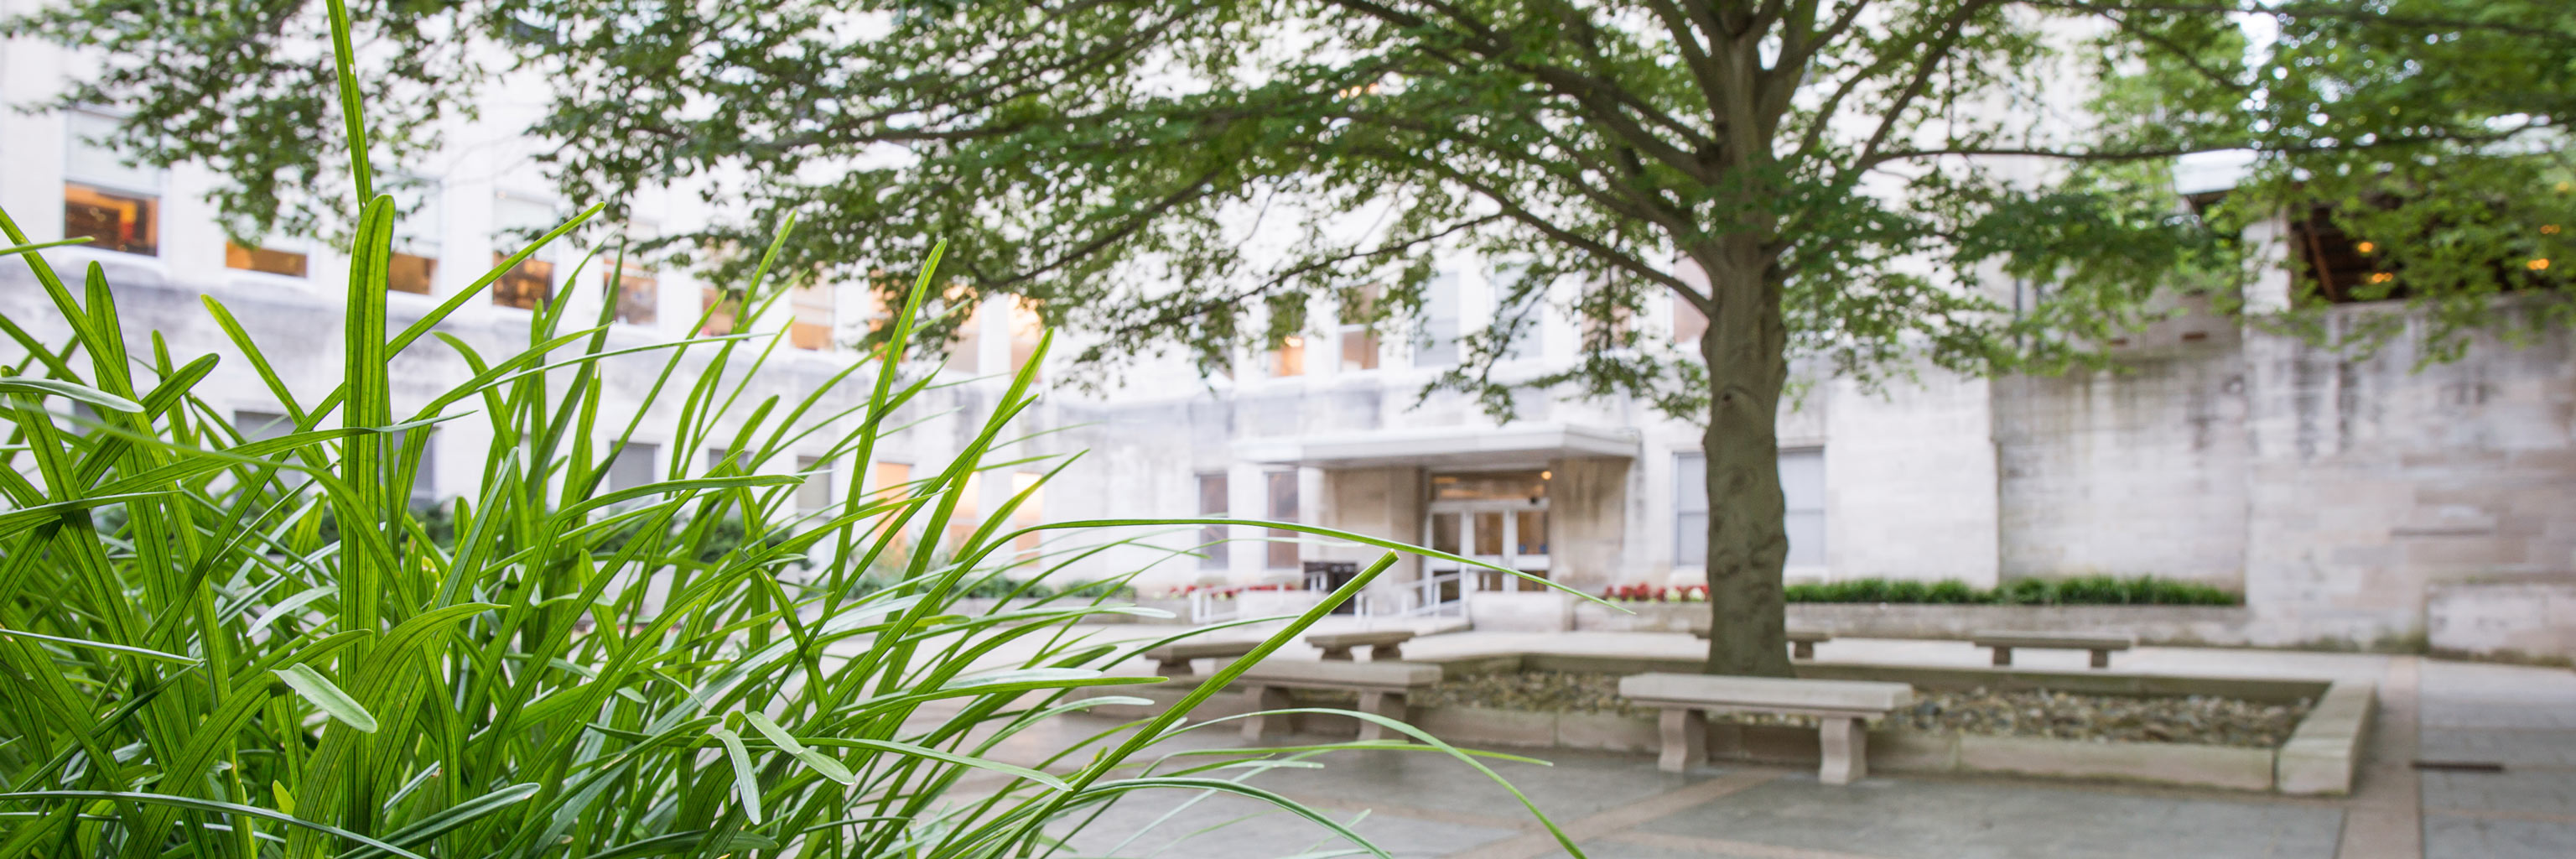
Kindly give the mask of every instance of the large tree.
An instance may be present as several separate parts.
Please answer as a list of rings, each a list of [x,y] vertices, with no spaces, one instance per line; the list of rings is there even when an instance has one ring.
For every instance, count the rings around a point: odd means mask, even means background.
[[[432,119],[468,107],[504,74],[547,87],[552,106],[532,130],[563,143],[546,157],[568,196],[618,205],[640,187],[690,177],[742,216],[676,240],[718,269],[792,212],[797,269],[861,277],[914,264],[945,239],[952,299],[1020,295],[1049,320],[1092,334],[1086,363],[1178,351],[1211,368],[1305,330],[1310,305],[1402,331],[1422,315],[1434,252],[1463,249],[1516,267],[1492,325],[1463,339],[1461,364],[1438,382],[1507,415],[1519,389],[1554,386],[1644,398],[1705,426],[1712,672],[1785,675],[1781,573],[1787,550],[1773,428],[1795,357],[1842,376],[2054,369],[2135,320],[2158,288],[2232,287],[2237,226],[2315,204],[2369,211],[2353,227],[2403,241],[2409,294],[2472,326],[2487,295],[2533,281],[2492,261],[2544,259],[2566,236],[2503,226],[2567,200],[2498,190],[2549,173],[2570,91],[2571,14],[2552,0],[1634,0],[1068,0],[725,3],[621,0],[391,0],[360,9],[364,76],[401,112],[380,122],[395,147],[435,147]],[[111,51],[109,67],[67,97],[132,110],[129,144],[154,160],[205,160],[235,177],[219,201],[252,228],[298,221],[295,192],[329,161],[329,98],[305,0],[72,0],[15,28]],[[1563,283],[1590,324],[1574,367],[1534,380],[1494,374],[1549,285]],[[2166,170],[2175,155],[2251,149],[2253,180],[2204,221],[2179,204]],[[1704,336],[1677,353],[1617,322],[1669,297],[1708,320]],[[1991,285],[2009,276],[2044,281],[2043,300],[2015,309]]]

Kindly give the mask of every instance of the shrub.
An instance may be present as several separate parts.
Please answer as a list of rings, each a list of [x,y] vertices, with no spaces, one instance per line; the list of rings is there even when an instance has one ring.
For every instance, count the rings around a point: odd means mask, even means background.
[[[2241,604],[2239,594],[2209,585],[2148,577],[2119,578],[2096,576],[2062,580],[2020,579],[1994,589],[1980,590],[1954,579],[1930,583],[1911,580],[1859,579],[1787,585],[1784,589],[1785,601],[1793,603],[1883,603],[2049,605],[2200,605],[2227,606]],[[1605,596],[1621,598],[1632,589],[1628,586],[1605,589]]]
[[[1992,591],[1991,600],[1996,603],[2010,605],[2042,605],[2054,602],[2055,589],[2051,582],[2035,579],[2024,579],[2011,582]]]
[[[1979,595],[1976,590],[1963,582],[1954,579],[1941,581],[1932,585],[1926,592],[1924,602],[1944,604],[1965,604],[1979,601]]]
[[[1074,690],[1150,682],[1106,669],[1161,641],[1107,646],[1060,633],[1084,619],[1136,610],[1106,601],[1125,584],[1115,578],[967,617],[955,601],[1011,572],[1042,583],[1055,569],[1015,556],[1010,501],[971,534],[893,563],[888,548],[907,526],[945,535],[963,491],[1031,395],[1032,358],[955,460],[927,479],[801,515],[793,510],[797,476],[756,473],[800,436],[838,459],[868,462],[886,417],[926,387],[897,362],[932,276],[924,271],[871,381],[858,365],[799,402],[735,403],[768,354],[746,335],[684,340],[613,358],[601,327],[565,333],[565,298],[535,314],[528,348],[512,355],[468,356],[479,372],[398,421],[387,366],[532,250],[519,253],[406,329],[389,332],[383,297],[394,204],[380,195],[367,204],[352,257],[342,386],[317,401],[275,383],[264,352],[207,296],[250,371],[265,378],[297,426],[282,438],[248,441],[193,391],[217,363],[130,341],[99,266],[79,291],[59,280],[3,213],[0,223],[59,311],[69,342],[44,343],[9,324],[26,357],[0,379],[0,495],[0,780],[0,856],[422,856],[1033,856],[1133,790],[1229,791],[1273,802],[1356,844],[1366,842],[1330,817],[1204,771],[1270,755],[1256,748],[1169,764],[1132,761],[1139,751],[1182,730],[1188,711],[1382,573],[1393,553],[1152,720],[1059,749],[1049,773],[997,762],[992,750],[1067,713],[1128,698],[1072,699]],[[633,430],[594,414],[605,372],[667,349],[649,399],[680,396],[674,447],[728,446],[746,467],[601,492],[606,468]],[[420,427],[453,420],[488,421],[494,438],[477,492],[452,501],[450,536],[405,501],[423,455]],[[45,397],[87,402],[98,419],[69,422],[41,406]],[[707,353],[703,381],[670,386],[685,352]],[[1395,549],[1399,544],[1297,524],[1251,523]],[[1039,526],[1056,534],[1140,524],[1124,520]],[[811,553],[830,558],[809,576],[790,569]],[[858,409],[817,408],[855,388]],[[761,307],[784,291],[747,286]],[[322,532],[324,518],[372,525]],[[370,152],[353,117],[350,151]]]

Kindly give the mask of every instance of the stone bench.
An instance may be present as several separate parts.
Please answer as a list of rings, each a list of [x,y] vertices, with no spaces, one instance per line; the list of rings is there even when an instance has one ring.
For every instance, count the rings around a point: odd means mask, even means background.
[[[2017,648],[2044,649],[2081,649],[2090,651],[2090,667],[2096,669],[2108,669],[2112,652],[2130,649],[2135,645],[2135,636],[2101,634],[1988,631],[1975,634],[1971,639],[1975,646],[1992,649],[1992,664],[1996,666],[2011,666],[2012,651]]]
[[[1706,759],[1706,712],[1750,712],[1813,716],[1820,720],[1822,760],[1819,779],[1825,784],[1844,785],[1866,777],[1866,735],[1861,720],[1880,716],[1913,703],[1912,687],[1902,683],[1659,673],[1649,673],[1622,678],[1618,694],[1638,706],[1661,708],[1659,769],[1676,773]]]
[[[1363,646],[1369,647],[1372,661],[1396,661],[1402,658],[1400,648],[1402,643],[1414,637],[1415,633],[1404,630],[1387,630],[1338,633],[1320,633],[1307,636],[1304,641],[1322,651],[1321,659],[1335,661],[1353,661],[1352,649]]]
[[[1832,633],[1822,630],[1792,628],[1786,631],[1786,639],[1792,646],[1793,659],[1814,660],[1815,644],[1832,640]],[[1704,640],[1709,639],[1709,631],[1704,628],[1692,630],[1693,637]]]
[[[1402,721],[1408,718],[1408,694],[1438,684],[1444,675],[1440,666],[1431,663],[1273,660],[1255,665],[1236,681],[1251,694],[1256,714],[1246,717],[1242,735],[1257,742],[1269,729],[1271,717],[1258,712],[1295,707],[1287,693],[1292,688],[1359,692],[1358,711]],[[1388,732],[1380,724],[1362,719],[1358,738],[1363,741],[1385,739]]]
[[[1175,677],[1192,674],[1191,661],[1200,658],[1231,659],[1251,653],[1261,642],[1244,640],[1240,641],[1182,641],[1147,650],[1145,655],[1157,663],[1156,671],[1165,676]]]

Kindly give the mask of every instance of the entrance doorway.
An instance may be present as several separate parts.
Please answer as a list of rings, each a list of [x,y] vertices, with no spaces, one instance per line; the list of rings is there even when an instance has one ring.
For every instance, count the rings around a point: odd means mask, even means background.
[[[1426,508],[1425,541],[1431,548],[1545,579],[1550,572],[1548,470],[1438,474],[1431,477],[1431,498]],[[1425,560],[1426,603],[1458,600],[1461,591],[1544,590],[1537,582],[1437,558]]]

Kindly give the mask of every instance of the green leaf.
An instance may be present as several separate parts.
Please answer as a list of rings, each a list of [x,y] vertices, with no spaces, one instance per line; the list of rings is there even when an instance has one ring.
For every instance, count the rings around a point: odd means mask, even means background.
[[[144,411],[142,404],[88,387],[58,380],[12,375],[0,376],[0,392],[59,396],[99,408],[126,413],[140,413]]]
[[[406,859],[428,859],[394,845],[354,832],[325,824],[300,819],[287,814],[251,806],[172,795],[125,791],[49,790],[0,793],[0,801],[20,801],[65,800],[127,802],[266,819],[327,834],[357,842]]]
[[[244,638],[255,637],[270,624],[314,601],[336,594],[338,588],[328,585],[305,590],[278,602],[251,622],[242,634]]]
[[[666,855],[696,850],[708,833],[704,830],[688,830],[640,840],[589,855],[583,859],[633,859],[637,857]],[[719,849],[738,852],[772,849],[779,847],[777,840],[756,833],[735,832],[719,844]]]
[[[508,806],[524,801],[540,792],[541,787],[533,782],[512,785],[466,801],[397,830],[384,838],[388,843],[400,846],[420,844]],[[345,859],[362,859],[385,854],[381,848],[363,847],[341,855]]]
[[[188,664],[196,664],[201,661],[193,658],[150,649],[82,639],[45,635],[19,630],[0,628],[0,636],[36,639],[77,646],[100,649],[153,659]]]
[[[856,776],[840,761],[802,744],[765,714],[757,711],[747,711],[744,718],[756,731],[809,768],[828,779],[845,786],[855,784]]]
[[[378,731],[378,723],[358,702],[310,665],[300,663],[273,672],[299,695],[331,717],[361,732],[372,733]]]
[[[740,737],[720,726],[712,726],[707,731],[724,746],[732,770],[737,796],[748,820],[756,826],[764,822],[760,786],[757,780],[757,772]]]
[[[929,759],[1015,776],[1060,791],[1066,789],[1068,784],[1060,778],[1037,770],[973,756],[897,741],[868,739],[816,738],[812,742],[818,745],[864,748]]]

